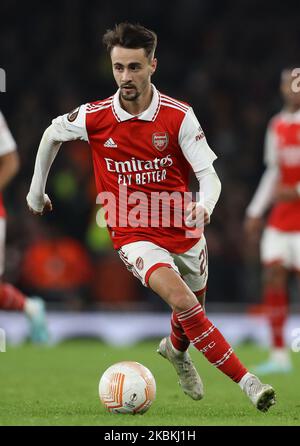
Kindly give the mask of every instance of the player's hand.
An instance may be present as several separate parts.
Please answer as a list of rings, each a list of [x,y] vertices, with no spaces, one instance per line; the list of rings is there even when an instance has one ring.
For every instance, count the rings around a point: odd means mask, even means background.
[[[208,224],[210,223],[210,217],[208,212],[204,207],[204,206],[197,202],[191,202],[187,207],[185,214],[185,224],[190,227],[203,227]]]
[[[275,201],[278,202],[284,201],[285,202],[293,201],[298,200],[300,198],[296,188],[292,186],[288,186],[280,184],[276,187],[275,194]]]
[[[26,198],[27,202],[27,205],[31,213],[35,215],[41,216],[46,212],[51,212],[53,208],[52,205],[51,201],[47,194],[45,194],[41,197],[34,197],[29,193]]]

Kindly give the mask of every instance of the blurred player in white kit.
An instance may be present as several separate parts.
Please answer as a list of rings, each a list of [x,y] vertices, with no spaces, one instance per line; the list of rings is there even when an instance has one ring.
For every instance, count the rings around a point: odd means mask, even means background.
[[[27,297],[19,290],[15,288],[12,284],[6,283],[1,280],[4,272],[5,256],[6,213],[3,201],[2,193],[11,180],[15,177],[19,169],[19,158],[15,141],[8,127],[3,115],[0,110],[0,310],[21,311],[26,314],[30,327],[30,338],[32,342],[39,343],[46,343],[48,340],[48,334],[45,316],[45,308],[43,300],[39,298],[31,298]]]

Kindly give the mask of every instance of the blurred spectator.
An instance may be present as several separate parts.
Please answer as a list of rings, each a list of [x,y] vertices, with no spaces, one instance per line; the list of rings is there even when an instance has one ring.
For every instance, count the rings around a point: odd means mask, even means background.
[[[68,307],[82,307],[83,300],[83,296],[88,293],[91,280],[93,276],[93,267],[88,253],[83,245],[77,241],[67,236],[56,236],[51,233],[51,237],[47,238],[41,238],[32,243],[25,251],[22,259],[20,273],[20,282],[22,287],[34,294],[39,294],[46,298],[50,303],[54,301],[65,302]]]

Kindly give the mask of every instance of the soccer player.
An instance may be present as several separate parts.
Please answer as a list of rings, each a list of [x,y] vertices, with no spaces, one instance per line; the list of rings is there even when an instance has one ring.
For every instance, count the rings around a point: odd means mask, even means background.
[[[45,186],[50,167],[62,142],[78,139],[88,141],[92,152],[96,182],[100,197],[105,197],[110,203],[107,208],[108,228],[115,248],[128,269],[145,285],[149,287],[168,303],[172,310],[171,335],[161,341],[157,351],[172,363],[178,375],[184,392],[196,400],[203,398],[203,385],[187,351],[191,342],[214,365],[239,385],[259,410],[266,411],[275,403],[275,391],[270,385],[263,384],[243,366],[223,336],[206,316],[203,306],[207,274],[207,252],[205,238],[201,231],[201,222],[208,223],[220,193],[220,182],[212,165],[216,157],[208,145],[201,127],[190,106],[159,92],[150,81],[157,67],[157,60],[154,55],[157,39],[156,34],[140,25],[121,23],[104,35],[103,41],[111,57],[113,74],[119,89],[114,95],[106,99],[82,105],[72,112],[54,119],[43,135],[36,158],[34,173],[27,199],[29,209],[36,215],[52,209],[51,201],[45,192]],[[188,191],[188,176],[191,166],[199,181],[204,201],[185,203],[181,199]],[[159,193],[164,194],[161,207],[157,210],[157,197]],[[165,212],[167,207],[172,217],[169,223]],[[114,203],[119,217],[115,220]]]
[[[48,334],[46,325],[44,303],[41,298],[30,298],[25,296],[21,291],[17,289],[11,284],[0,281],[0,310],[5,310],[24,311],[30,323],[30,338],[33,342],[40,343],[45,343],[48,339]],[[2,192],[16,174],[19,168],[19,158],[16,149],[16,144],[9,130],[3,115],[0,110],[0,279],[4,273],[5,250],[6,215],[2,197]]]
[[[267,312],[267,316],[271,330],[271,350],[269,359],[255,368],[256,373],[262,374],[275,373],[285,373],[292,370],[292,366],[289,351],[285,344],[284,335],[285,324],[287,319],[288,297],[288,274],[293,271],[299,276],[300,268],[300,98],[299,83],[293,74],[293,69],[287,68],[282,71],[280,88],[284,103],[283,110],[270,120],[266,134],[264,156],[266,167],[257,189],[251,202],[246,211],[245,229],[250,237],[258,234],[263,224],[262,219],[266,211],[272,206],[261,240],[261,259],[263,266],[263,302]]]

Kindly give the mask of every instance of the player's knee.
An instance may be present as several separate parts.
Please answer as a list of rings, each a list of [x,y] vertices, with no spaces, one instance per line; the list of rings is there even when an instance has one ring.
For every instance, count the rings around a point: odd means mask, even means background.
[[[187,310],[198,303],[198,301],[194,294],[190,292],[186,291],[170,290],[168,298],[169,303],[175,312],[179,312]]]

